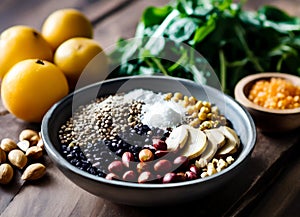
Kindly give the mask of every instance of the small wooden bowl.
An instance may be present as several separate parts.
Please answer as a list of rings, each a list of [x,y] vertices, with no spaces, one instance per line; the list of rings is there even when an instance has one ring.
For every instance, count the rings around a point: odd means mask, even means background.
[[[282,109],[284,110],[276,109],[268,109],[256,104],[248,99],[249,92],[256,81],[261,80],[268,80],[273,77],[285,79],[291,82],[295,85],[300,87],[300,77],[288,74],[275,72],[271,72],[269,73],[260,73],[247,76],[240,80],[237,84],[234,91],[235,99],[247,109],[253,118],[256,125],[261,131],[266,132],[284,132],[294,130],[300,127],[300,108],[290,109]]]

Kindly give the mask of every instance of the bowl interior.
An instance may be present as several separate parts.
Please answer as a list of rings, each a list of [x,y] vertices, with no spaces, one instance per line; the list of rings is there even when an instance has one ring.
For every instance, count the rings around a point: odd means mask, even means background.
[[[45,147],[51,159],[59,166],[65,167],[69,170],[80,175],[98,182],[111,183],[121,186],[140,188],[148,187],[159,188],[168,186],[179,186],[208,181],[224,174],[229,170],[232,170],[236,167],[248,157],[252,151],[254,147],[256,139],[256,131],[254,123],[248,112],[233,99],[216,89],[203,85],[198,85],[193,82],[183,79],[178,79],[159,76],[140,76],[136,77],[130,77],[113,79],[87,86],[66,97],[52,107],[45,116],[42,123],[42,136],[45,142]],[[139,184],[120,181],[112,181],[89,174],[79,169],[72,165],[60,155],[60,141],[58,137],[58,132],[61,126],[72,116],[72,112],[79,106],[88,103],[97,97],[109,94],[114,94],[120,92],[126,92],[139,88],[148,89],[157,92],[180,92],[186,95],[191,95],[196,97],[197,99],[206,100],[218,106],[221,112],[232,124],[241,140],[241,152],[239,156],[231,166],[220,172],[212,176],[202,179],[179,183],[163,184],[147,184],[143,185]]]

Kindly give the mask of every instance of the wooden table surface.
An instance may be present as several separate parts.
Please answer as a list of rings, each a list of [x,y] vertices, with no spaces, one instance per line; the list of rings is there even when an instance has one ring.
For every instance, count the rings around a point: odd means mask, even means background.
[[[20,173],[16,174],[10,185],[0,185],[0,217],[36,216],[40,217],[59,216],[89,216],[114,217],[187,216],[292,216],[299,216],[300,208],[300,160],[299,156],[300,138],[299,131],[282,134],[264,134],[258,130],[258,138],[247,169],[238,180],[222,189],[218,193],[207,198],[180,206],[167,207],[163,209],[155,207],[148,208],[134,207],[115,204],[93,195],[79,188],[66,178],[53,164],[49,158],[45,155],[44,160],[47,167],[47,174],[40,180],[35,182],[27,183],[20,181]],[[70,7],[79,9],[86,14],[93,23],[95,39],[102,45],[104,49],[111,47],[120,37],[129,38],[134,35],[136,25],[145,7],[152,5],[158,6],[166,4],[168,0],[157,0],[153,1],[115,0],[111,1],[105,0],[57,0],[47,1],[29,0],[25,1],[11,0],[0,0],[0,32],[12,25],[23,24],[39,29],[46,16],[56,9]],[[26,128],[39,129],[39,125],[33,125],[17,119],[7,112],[0,102],[0,138],[10,137],[16,140],[21,130]],[[275,5],[289,12],[290,14],[300,16],[299,0],[274,1],[270,0],[248,0],[247,9],[257,9],[258,6],[266,3]]]

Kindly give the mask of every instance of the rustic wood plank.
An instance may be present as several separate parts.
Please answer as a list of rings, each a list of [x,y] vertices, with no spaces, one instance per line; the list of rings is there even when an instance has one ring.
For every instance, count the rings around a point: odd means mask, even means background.
[[[257,206],[253,208],[252,216],[260,217],[267,216],[298,216],[300,209],[299,205],[300,189],[300,169],[299,171],[300,165],[300,159],[298,158],[293,161],[291,165],[284,170],[283,175],[274,185],[273,187],[266,192],[266,196],[259,202]]]
[[[226,212],[225,216],[242,216],[248,213],[252,210],[252,206],[258,201],[277,179],[282,171],[288,166],[293,159],[297,158],[297,154],[299,151],[300,137],[297,130],[292,132],[283,134],[269,134],[269,135],[258,132],[258,140],[256,146],[252,155],[253,160],[252,161],[253,164],[252,167],[255,168],[257,175],[251,184],[251,185],[231,207]],[[262,166],[262,170],[258,169]]]

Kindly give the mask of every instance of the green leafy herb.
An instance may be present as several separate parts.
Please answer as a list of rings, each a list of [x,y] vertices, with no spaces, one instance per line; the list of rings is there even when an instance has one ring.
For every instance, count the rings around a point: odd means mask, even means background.
[[[162,7],[149,7],[145,10],[137,27],[135,40],[120,40],[117,47],[110,55],[112,62],[112,67],[118,67],[112,72],[111,77],[145,74],[149,75],[161,73],[165,75],[185,78],[193,80],[198,83],[205,83],[213,86],[217,86],[213,78],[212,72],[214,72],[219,80],[222,88],[227,93],[232,94],[235,85],[243,76],[264,71],[274,71],[300,75],[300,18],[291,16],[282,10],[273,6],[263,6],[256,11],[249,11],[243,10],[243,2],[235,3],[230,0],[175,0]]]

